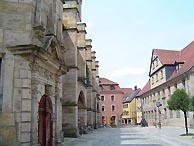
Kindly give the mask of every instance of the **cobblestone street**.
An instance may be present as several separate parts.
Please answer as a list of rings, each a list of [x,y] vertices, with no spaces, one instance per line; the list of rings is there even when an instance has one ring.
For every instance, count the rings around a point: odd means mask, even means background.
[[[63,146],[194,146],[194,140],[191,135],[186,137],[180,136],[178,136],[185,133],[185,129],[184,128],[176,127],[163,127],[160,129],[153,127],[148,127],[144,128],[140,127],[126,127],[124,128],[100,128],[97,130],[95,130],[86,135],[81,136],[78,138],[65,138],[64,141]],[[194,129],[189,129],[189,133],[194,133]]]

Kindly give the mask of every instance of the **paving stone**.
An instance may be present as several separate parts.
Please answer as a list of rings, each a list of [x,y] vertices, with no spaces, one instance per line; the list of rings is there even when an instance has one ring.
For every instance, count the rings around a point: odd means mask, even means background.
[[[180,127],[162,127],[161,129],[153,127],[140,127],[137,126],[133,127],[112,128],[99,128],[98,130],[94,130],[88,134],[83,135],[78,138],[64,138],[64,141],[63,146],[194,146],[194,140],[191,135],[191,137],[186,137],[180,136],[180,135],[185,133],[185,129]],[[194,129],[190,129],[189,131],[190,133],[194,133]]]

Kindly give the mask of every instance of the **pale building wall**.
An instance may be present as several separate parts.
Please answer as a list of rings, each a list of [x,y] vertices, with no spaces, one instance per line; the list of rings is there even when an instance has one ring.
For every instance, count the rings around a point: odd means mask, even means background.
[[[160,117],[162,124],[163,125],[179,126],[183,127],[184,125],[184,116],[182,111],[170,111],[167,106],[167,101],[173,93],[177,88],[181,88],[185,89],[187,93],[191,96],[192,96],[190,91],[192,86],[193,80],[194,82],[192,72],[189,72],[185,77],[184,75],[163,84],[162,85],[155,88],[140,96],[141,101],[142,99],[143,110],[145,113],[145,117],[146,119],[149,123],[149,125],[153,125],[154,123],[159,121],[158,109],[156,106],[156,102],[159,101],[163,105],[160,107],[159,108],[161,112]],[[193,127],[193,114],[192,112],[188,112],[188,122],[190,127]],[[137,104],[140,109],[140,100],[137,100],[138,103]],[[150,95],[152,98],[152,100],[147,100],[150,99]],[[185,85],[184,86],[183,81],[185,81]],[[156,114],[155,112],[156,110]],[[150,112],[150,116],[149,114]]]

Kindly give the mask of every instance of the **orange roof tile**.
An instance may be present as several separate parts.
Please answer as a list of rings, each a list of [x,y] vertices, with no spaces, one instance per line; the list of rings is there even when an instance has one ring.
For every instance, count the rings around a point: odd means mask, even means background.
[[[155,49],[154,50],[155,54],[157,55],[160,61],[164,64],[174,64],[174,61],[179,59],[179,57],[180,51],[169,50]]]
[[[148,81],[141,91],[136,95],[139,96],[145,93],[151,89],[150,81]]]
[[[131,88],[121,88],[121,89],[124,95],[125,94],[129,92],[132,92],[134,90]]]
[[[164,65],[168,64],[171,65],[175,63],[176,62],[182,62],[184,63],[180,65],[180,69],[177,71],[175,70],[169,78],[168,80],[172,79],[188,71],[194,66],[194,41],[193,41],[183,49],[181,51],[165,50],[159,49],[155,49],[153,50],[158,57],[162,63]],[[139,92],[138,96],[139,96],[145,93],[151,89],[150,83],[149,80],[140,92]]]

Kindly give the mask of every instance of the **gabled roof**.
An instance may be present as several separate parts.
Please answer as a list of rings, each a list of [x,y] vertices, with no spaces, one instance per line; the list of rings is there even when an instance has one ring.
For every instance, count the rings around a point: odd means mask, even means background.
[[[155,49],[153,50],[154,52],[158,57],[162,64],[174,64],[174,61],[179,59],[180,51],[169,50]]]
[[[181,63],[180,69],[177,72],[176,69],[168,79],[169,80],[170,80],[190,70],[194,65],[194,41],[192,41],[192,42],[180,51],[165,50],[159,49],[155,49],[153,50],[154,52],[158,57],[162,63],[163,65],[168,64],[172,65],[176,63],[175,62]],[[140,92],[139,92],[138,96],[139,96],[147,92],[151,89],[151,88],[149,80]]]
[[[122,91],[124,95],[129,92],[132,92],[133,91],[132,88],[121,88]]]
[[[151,89],[150,81],[148,81],[141,91],[136,95],[139,96],[145,93]]]
[[[132,90],[126,93],[123,97],[123,102],[131,102],[136,96],[140,91],[142,89],[138,89],[136,90]]]
[[[118,85],[118,83],[116,82],[114,82],[105,78],[100,78],[99,81],[100,79],[100,83],[98,84],[103,85]]]

